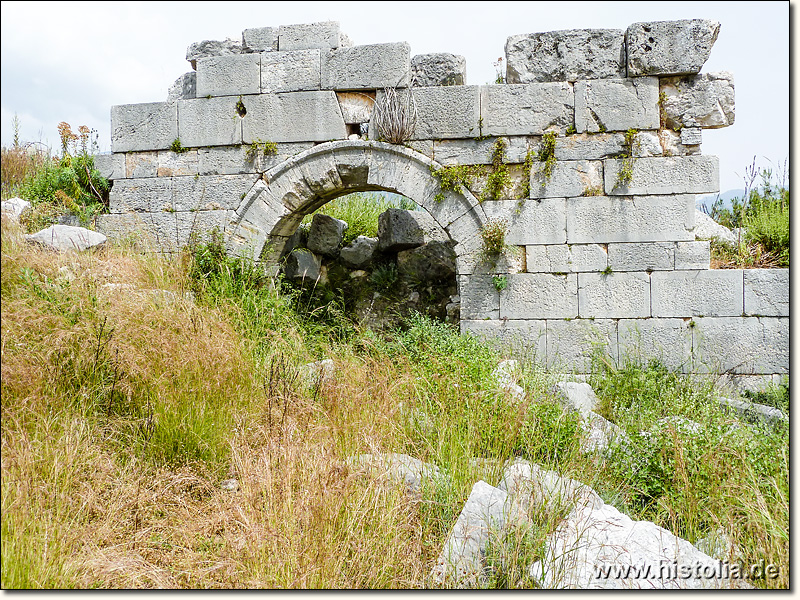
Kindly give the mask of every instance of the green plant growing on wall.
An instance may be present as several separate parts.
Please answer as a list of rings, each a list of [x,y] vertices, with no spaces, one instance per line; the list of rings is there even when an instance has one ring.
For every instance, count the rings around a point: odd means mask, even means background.
[[[170,147],[170,150],[177,154],[180,154],[188,151],[188,149],[182,146],[180,139],[176,138],[172,143]]]
[[[639,145],[638,130],[631,128],[624,133],[623,151],[620,156],[621,162],[617,177],[616,186],[626,186],[630,184],[633,176],[634,159],[634,154]]]
[[[243,99],[241,95],[240,95],[238,100],[235,105],[235,110],[239,117],[244,117],[246,114],[246,108],[243,102]]]
[[[482,241],[482,253],[485,257],[496,261],[499,257],[505,253],[507,246],[505,242],[508,227],[506,221],[502,219],[490,219],[482,228],[480,233]]]
[[[492,277],[492,282],[495,289],[499,292],[503,291],[507,288],[508,282],[506,275],[496,275]]]
[[[548,131],[543,134],[536,157],[538,158],[539,162],[543,163],[538,175],[539,175],[541,188],[545,186],[551,177],[556,163],[555,150],[557,135],[556,131]],[[526,168],[528,167],[526,157]],[[529,166],[532,168],[532,164]]]
[[[442,191],[436,194],[433,199],[437,202],[443,202],[445,191],[453,191],[461,193],[474,183],[475,178],[478,173],[476,166],[472,165],[450,165],[437,168],[434,164],[430,164],[430,173],[439,180],[439,184]]]
[[[266,156],[271,155],[277,155],[277,145],[275,142],[267,141],[263,141],[260,139],[255,139],[248,147],[246,154],[247,160],[252,161],[258,157],[259,150]]]
[[[496,200],[501,198],[504,190],[510,186],[510,181],[508,168],[505,162],[505,151],[508,143],[503,139],[499,138],[492,147],[491,160],[491,169],[488,176],[486,187],[483,194],[482,199],[489,199]]]

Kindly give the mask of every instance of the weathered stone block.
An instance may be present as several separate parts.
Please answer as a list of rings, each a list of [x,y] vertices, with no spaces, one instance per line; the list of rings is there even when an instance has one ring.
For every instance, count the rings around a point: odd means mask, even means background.
[[[340,48],[341,42],[340,23],[333,21],[315,23],[287,25],[280,26],[278,30],[278,51],[314,49],[331,49]]]
[[[500,318],[517,319],[550,319],[573,318],[578,316],[577,276],[572,274],[526,273],[507,274],[507,286],[500,294]]]
[[[682,156],[684,157],[640,158],[633,160],[631,177],[629,183],[621,183],[619,173],[625,166],[623,160],[604,160],[605,191],[609,195],[680,194],[715,193],[719,191],[719,159],[715,156]]]
[[[262,27],[260,28],[251,28],[243,30],[242,35],[242,53],[259,53],[267,51],[274,51],[278,49],[278,28],[268,27]]]
[[[416,104],[418,115],[415,132],[412,138],[418,140],[427,139],[472,138],[478,135],[480,115],[480,88],[476,86],[450,86],[444,87],[413,88],[412,92]],[[377,132],[374,120],[370,125],[370,132]],[[383,92],[379,90],[377,101],[382,102]]]
[[[615,198],[606,196],[571,198],[566,199],[566,243],[572,243],[650,242],[655,241],[690,241],[694,239],[695,196],[691,195],[676,196],[645,196],[629,198]]]
[[[408,87],[410,80],[410,47],[406,42],[368,45],[332,50],[322,53],[321,72],[321,89],[341,90],[364,89],[372,89],[388,87]]]
[[[300,281],[310,281],[314,282],[320,280],[321,270],[321,258],[305,248],[291,251],[287,257],[283,268],[285,277],[291,280]]]
[[[477,165],[482,164],[488,165],[492,163],[492,156],[494,148],[498,140],[490,137],[490,139],[464,139],[436,140],[433,145],[433,158],[442,165],[465,164]],[[509,164],[523,163],[529,150],[528,137],[516,136],[508,138],[502,138],[505,142],[504,161]]]
[[[364,236],[358,236],[351,244],[343,248],[340,253],[340,258],[343,263],[353,268],[359,269],[366,266],[371,262],[377,248],[378,242],[378,238],[371,238]]]
[[[692,330],[689,320],[675,319],[649,318],[645,319],[621,319],[618,323],[618,340],[620,363],[630,362],[644,364],[653,358],[657,358],[668,368],[690,373],[692,369]]]
[[[369,92],[337,92],[336,95],[346,124],[357,124],[368,123],[371,119],[375,101],[375,93]]]
[[[659,83],[656,77],[643,78],[604,80],[576,81],[574,86],[575,100],[575,126],[578,133],[586,132],[623,131],[630,129],[657,129],[659,125]]]
[[[461,319],[467,320],[500,319],[500,306],[499,293],[493,284],[491,275],[460,275],[458,279],[459,285],[459,293],[461,300]]]
[[[683,127],[680,131],[680,143],[685,146],[700,145],[702,142],[702,129],[699,127]]]
[[[693,73],[698,73],[706,61],[717,38],[720,26],[718,22],[698,19],[691,20],[641,22],[630,25],[626,32],[626,40],[628,69],[627,73],[629,77],[652,75],[671,75]]]
[[[218,175],[216,176],[181,177],[172,178],[171,194],[169,198],[153,198],[150,205],[152,212],[165,211],[196,211],[219,210],[235,210],[257,180],[257,175]]]
[[[237,55],[241,53],[242,48],[241,41],[237,40],[228,39],[224,40],[208,40],[192,43],[187,49],[186,56],[186,60],[190,62],[193,69],[196,69],[196,64],[197,60],[207,57],[218,56]]]
[[[178,115],[177,106],[173,103],[162,102],[155,103],[120,105],[111,107],[111,152],[126,152],[148,150],[168,149],[178,135]]]
[[[651,313],[650,303],[651,287],[650,277],[648,273],[633,272],[613,273],[608,274],[600,273],[578,273],[578,296],[579,316],[583,318],[634,318],[649,317]]]
[[[36,244],[58,252],[79,252],[98,249],[105,245],[107,238],[104,234],[81,227],[59,224],[55,224],[33,234],[25,234],[25,240],[29,243]]]
[[[281,143],[277,145],[277,151],[275,155],[267,154],[260,150],[253,152],[250,145],[202,148],[197,149],[198,157],[198,171],[200,175],[213,175],[255,173],[261,173],[286,160],[292,156],[312,147],[313,142],[303,143]]]
[[[534,200],[522,201],[495,201],[483,203],[483,208],[488,218],[505,220],[508,225],[505,242],[512,245],[555,244],[562,244],[567,241],[566,218],[566,200],[562,198],[548,198],[538,201]]]
[[[131,211],[140,212],[157,212],[158,209],[151,209],[151,205],[156,206],[162,202],[171,200],[172,188],[172,182],[170,178],[141,178],[137,179],[127,179],[116,181],[111,189],[109,199],[109,208],[111,213],[122,213]]]
[[[307,243],[307,248],[317,254],[332,257],[339,255],[339,247],[342,241],[344,232],[349,226],[346,222],[321,213],[317,213],[313,217]]]
[[[238,100],[234,97],[220,97],[211,99],[178,100],[178,136],[183,147],[217,146],[222,145],[234,145],[242,143],[242,119],[238,114],[236,107]]]
[[[650,242],[646,243],[618,243],[608,244],[608,265],[614,271],[640,271],[673,270],[675,266],[675,243],[669,242]]]
[[[278,142],[318,142],[347,138],[347,133],[344,121],[334,91],[308,91],[277,94],[263,94],[243,99],[248,111],[243,123],[243,139],[246,144],[259,140]]]
[[[651,275],[652,294],[652,313],[654,317],[734,316],[741,316],[744,310],[743,299],[743,277],[742,270],[725,269],[727,270],[655,272]]]
[[[242,54],[241,55],[219,56],[197,59],[197,66],[196,95],[201,98],[210,96],[226,96],[248,94],[256,94],[260,92],[261,72],[261,54]]]
[[[589,373],[592,368],[592,359],[598,352],[609,357],[616,363],[618,354],[617,345],[617,325],[614,320],[604,319],[575,319],[571,320],[547,320],[547,366],[551,371],[566,372]]]
[[[663,156],[681,156],[696,155],[701,153],[699,145],[684,145],[681,141],[681,134],[669,129],[663,129],[658,133],[659,141],[663,151]]]
[[[557,137],[554,155],[557,161],[586,160],[595,160],[618,156],[625,150],[625,141],[624,134],[618,133],[604,133],[592,134],[585,133]]]
[[[400,275],[414,282],[434,282],[440,284],[454,278],[456,274],[456,256],[449,241],[432,241],[422,246],[399,252],[397,256],[397,265]]]
[[[320,89],[320,49],[310,49],[308,50],[283,51],[264,53],[260,55],[261,59],[260,68],[260,92],[267,93],[288,92]]]
[[[706,241],[695,241],[693,242],[678,242],[675,251],[675,270],[697,270],[710,268],[710,242]]]
[[[574,93],[571,85],[567,83],[535,83],[530,84],[488,85],[482,87],[481,112],[483,126],[480,135],[498,136],[503,135],[537,135],[552,127],[564,131],[574,124]]]
[[[196,91],[197,79],[197,75],[195,71],[192,71],[177,78],[168,91],[167,102],[174,102],[181,99],[192,99],[197,97]]]
[[[411,73],[412,85],[416,87],[466,85],[466,61],[463,56],[446,53],[433,53],[414,56],[411,61]]]
[[[503,350],[510,350],[522,359],[531,358],[539,362],[544,362],[546,358],[546,320],[467,320],[461,319],[460,324],[461,332],[474,335],[494,344]]]
[[[120,153],[114,153],[112,154],[97,154],[93,156],[95,169],[99,171],[102,177],[112,180],[122,179],[126,177],[126,154]]]
[[[744,270],[744,311],[746,315],[765,316],[789,316],[789,302],[790,298],[789,279],[789,268],[785,269],[750,269]]]
[[[125,172],[124,177],[129,178],[144,178],[157,176],[157,151],[143,152],[127,153],[125,156]]]
[[[634,158],[642,157],[661,156],[665,154],[660,137],[660,132],[654,131],[655,132],[639,131],[633,139],[632,147],[630,149]],[[682,155],[686,152],[675,152],[673,153]],[[625,148],[626,154],[629,149]]]
[[[530,198],[537,198],[583,196],[593,196],[603,192],[603,166],[602,161],[594,161],[582,160],[578,161],[556,161],[548,177],[544,162],[533,162],[530,177]]]
[[[665,116],[664,126],[671,129],[684,131],[680,128],[719,128],[733,125],[735,118],[735,92],[733,74],[726,72],[718,72],[691,76],[663,78],[660,81],[660,90],[664,96],[662,106]],[[699,139],[695,143],[701,143]]]
[[[594,244],[586,244],[570,245],[562,244],[560,245],[531,245],[526,247],[527,256],[526,267],[528,272],[548,272],[555,273],[601,271],[608,267],[608,254],[602,245]]]
[[[198,175],[198,150],[190,150],[180,153],[176,153],[170,150],[157,152],[157,161],[156,176],[161,177],[186,176]]]
[[[769,374],[789,372],[789,318],[751,317],[735,317],[721,318],[700,317],[693,319],[693,345],[695,357],[695,371],[718,373],[729,372],[743,374]]]
[[[505,45],[506,63],[506,83],[559,82],[586,79],[620,78],[626,76],[624,31],[615,29],[584,29],[514,35],[508,38]]]
[[[210,241],[212,232],[224,232],[228,221],[232,215],[232,210],[204,210],[206,211],[175,212],[175,224],[177,249],[183,248],[189,243],[192,236],[196,237],[198,243],[205,243]]]
[[[391,208],[378,216],[378,249],[383,252],[396,252],[417,247],[434,240],[448,242],[449,238],[436,222],[426,211],[413,211]]]

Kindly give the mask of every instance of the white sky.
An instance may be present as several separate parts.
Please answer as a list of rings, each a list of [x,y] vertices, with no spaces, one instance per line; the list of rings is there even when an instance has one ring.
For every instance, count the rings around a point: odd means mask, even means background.
[[[2,2],[0,22],[2,53],[0,122],[3,146],[13,141],[12,118],[16,114],[21,121],[21,141],[43,141],[56,148],[60,145],[56,125],[65,120],[75,128],[83,124],[99,131],[101,151],[110,150],[110,109],[111,105],[163,101],[173,80],[192,68],[184,59],[187,45],[205,39],[241,38],[241,31],[246,28],[335,20],[355,44],[409,41],[412,54],[450,52],[467,57],[467,84],[483,84],[495,81],[494,62],[503,55],[506,38],[515,34],[579,28],[624,28],[637,21],[706,18],[720,21],[722,31],[702,72],[727,71],[734,73],[736,89],[736,123],[730,128],[704,131],[703,153],[720,156],[720,191],[741,188],[744,171],[756,156],[759,166],[781,165],[789,156],[789,2],[258,2]]]

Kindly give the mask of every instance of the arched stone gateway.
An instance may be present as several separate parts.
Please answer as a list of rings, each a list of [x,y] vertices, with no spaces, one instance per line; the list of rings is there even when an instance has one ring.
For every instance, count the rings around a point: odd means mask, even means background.
[[[186,54],[193,70],[177,79],[166,102],[111,107],[112,155],[98,157],[97,164],[112,183],[109,214],[98,219],[98,228],[109,235],[149,234],[160,251],[173,252],[186,244],[192,231],[223,229],[229,252],[273,263],[303,217],[339,195],[362,190],[387,190],[409,197],[430,213],[455,244],[462,330],[498,340],[536,356],[554,370],[589,372],[593,350],[600,345],[612,359],[654,357],[687,373],[726,372],[762,383],[788,373],[789,269],[710,270],[710,242],[695,239],[695,195],[718,192],[718,160],[701,152],[704,131],[734,124],[734,87],[731,73],[700,73],[720,30],[719,23],[703,20],[633,23],[627,30],[593,29],[511,35],[505,46],[505,83],[467,86],[464,58],[448,54],[412,55],[406,42],[352,46],[335,22],[246,29],[241,41],[193,43]],[[371,140],[382,136],[374,107],[388,108],[386,87],[412,91],[417,125],[389,143]],[[481,261],[481,229],[492,221],[505,223],[505,254],[497,261]],[[458,167],[472,176],[462,193],[443,192],[431,168]]]

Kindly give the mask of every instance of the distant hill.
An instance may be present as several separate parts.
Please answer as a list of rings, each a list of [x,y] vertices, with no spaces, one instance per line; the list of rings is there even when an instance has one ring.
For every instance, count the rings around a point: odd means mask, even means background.
[[[704,205],[709,207],[716,201],[717,197],[722,198],[725,207],[730,207],[732,198],[741,198],[744,194],[744,189],[738,188],[725,191],[718,194],[714,194],[699,196],[696,200],[696,206],[699,208]]]

